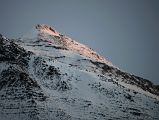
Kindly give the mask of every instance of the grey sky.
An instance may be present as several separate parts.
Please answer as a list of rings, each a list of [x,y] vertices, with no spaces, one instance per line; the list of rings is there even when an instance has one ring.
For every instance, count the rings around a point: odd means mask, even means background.
[[[99,53],[107,58],[113,62],[113,64],[126,71],[145,78],[150,80],[155,83],[159,84],[159,21],[159,0],[0,0],[0,33],[10,38],[16,38],[21,36],[31,29],[35,25],[39,23],[44,23],[53,26],[60,32],[67,35],[72,38],[79,42],[83,43],[91,47]]]

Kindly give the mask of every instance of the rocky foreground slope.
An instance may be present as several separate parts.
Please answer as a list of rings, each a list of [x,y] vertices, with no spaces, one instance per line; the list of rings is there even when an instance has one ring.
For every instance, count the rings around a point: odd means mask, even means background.
[[[116,67],[112,65],[112,63],[99,55],[90,48],[77,42],[66,36],[59,33],[52,27],[45,25],[37,25],[30,35],[25,36],[21,39],[13,40],[8,39],[1,35],[0,36],[0,120],[159,120],[159,87],[149,81],[122,71]]]

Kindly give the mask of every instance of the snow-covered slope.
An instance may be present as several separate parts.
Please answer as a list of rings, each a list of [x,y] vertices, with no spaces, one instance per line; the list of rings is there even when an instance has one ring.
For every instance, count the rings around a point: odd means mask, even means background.
[[[18,40],[10,40],[0,35],[0,120],[96,120],[94,119],[103,120],[139,120],[137,119],[146,120],[159,120],[159,90],[158,86],[154,85],[149,81],[122,71],[116,67],[109,61],[103,58],[90,48],[73,40],[66,36],[61,34],[51,27],[46,25],[37,25],[31,33]]]

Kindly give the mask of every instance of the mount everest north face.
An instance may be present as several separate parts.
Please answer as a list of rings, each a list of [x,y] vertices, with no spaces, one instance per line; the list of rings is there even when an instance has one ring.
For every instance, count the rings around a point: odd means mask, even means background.
[[[159,86],[152,83],[148,80],[142,78],[125,72],[121,70],[112,63],[87,46],[77,42],[74,40],[56,31],[54,28],[44,24],[37,24],[30,33],[18,39],[9,39],[0,34],[0,120],[159,120]]]

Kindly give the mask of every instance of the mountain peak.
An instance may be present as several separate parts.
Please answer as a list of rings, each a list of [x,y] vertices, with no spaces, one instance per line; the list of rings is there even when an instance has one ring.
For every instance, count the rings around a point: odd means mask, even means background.
[[[46,33],[56,36],[59,36],[59,33],[52,27],[48,25],[44,24],[37,24],[35,27],[39,32]]]
[[[24,36],[26,37],[22,38],[22,41],[25,42],[35,43],[39,45],[40,44],[54,46],[63,47],[61,48],[67,49],[80,55],[85,57],[89,59],[96,60],[96,61],[108,64],[112,66],[112,63],[108,60],[101,56],[92,49],[89,47],[74,40],[70,38],[65,35],[63,35],[55,30],[54,28],[48,25],[44,24],[38,24],[35,26],[36,30],[35,29],[30,33]]]

